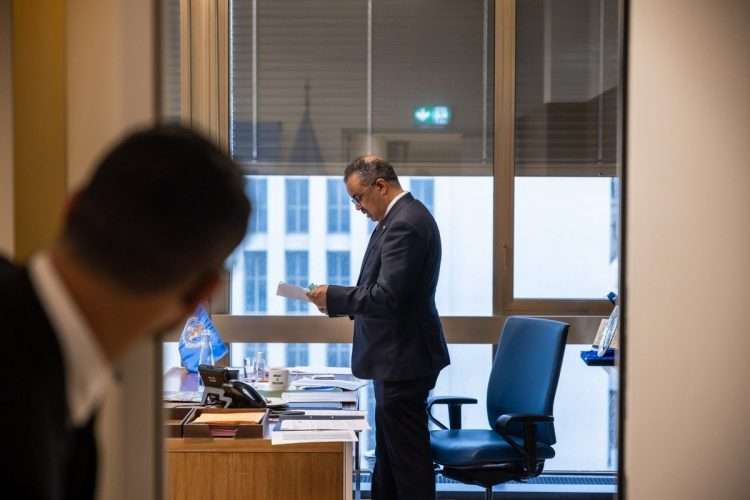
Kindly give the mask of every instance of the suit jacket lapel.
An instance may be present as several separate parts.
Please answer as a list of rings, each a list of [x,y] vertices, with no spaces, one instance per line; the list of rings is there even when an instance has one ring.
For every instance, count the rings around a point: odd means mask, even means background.
[[[356,287],[360,285],[362,278],[362,274],[370,254],[376,242],[381,236],[384,231],[385,227],[381,221],[376,227],[371,235],[366,251],[363,258],[358,279]]]
[[[387,223],[406,203],[408,201],[413,199],[410,193],[408,193],[398,201],[397,201],[385,218],[379,222],[372,234],[363,258],[356,287],[360,285],[362,278],[362,274],[369,257],[373,249],[387,228]]]

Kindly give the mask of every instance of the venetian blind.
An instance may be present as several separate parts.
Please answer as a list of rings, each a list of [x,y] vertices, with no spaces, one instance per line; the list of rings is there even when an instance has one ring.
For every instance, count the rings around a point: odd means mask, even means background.
[[[241,161],[269,165],[264,173],[274,173],[273,166],[304,165],[306,174],[324,173],[324,166],[336,165],[336,170],[359,154],[380,154],[398,165],[410,163],[425,165],[451,164],[459,173],[464,165],[479,165],[482,173],[491,174],[492,142],[492,2],[481,0],[234,0],[231,5],[231,153]],[[450,117],[447,123],[418,123],[414,113],[420,108],[448,108]]]
[[[603,167],[616,165],[618,152],[619,41],[617,0],[524,0],[517,3],[515,155],[517,175],[567,175],[565,168],[573,167],[574,175],[601,175]]]

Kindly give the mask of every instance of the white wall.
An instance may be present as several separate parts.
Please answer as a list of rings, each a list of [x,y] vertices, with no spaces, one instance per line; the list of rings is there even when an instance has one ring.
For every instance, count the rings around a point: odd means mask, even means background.
[[[13,167],[12,79],[11,68],[11,0],[0,0],[0,254],[12,255],[14,246],[14,224]]]
[[[154,119],[154,52],[157,46],[153,36],[154,0],[67,0],[67,157],[68,187],[72,190],[89,175],[91,168],[107,146],[129,128]],[[142,342],[118,364],[119,383],[109,396],[99,416],[98,429],[100,448],[100,476],[98,497],[104,499],[152,499],[158,495],[159,474],[158,459],[155,453],[159,430],[155,405],[160,386],[157,360],[160,353],[157,342]]]
[[[625,466],[627,499],[664,499],[749,498],[750,436],[748,425],[750,366],[750,330],[748,318],[750,271],[750,65],[750,3],[744,0],[707,2],[702,0],[632,0],[630,23],[627,212],[627,385],[625,423]]]

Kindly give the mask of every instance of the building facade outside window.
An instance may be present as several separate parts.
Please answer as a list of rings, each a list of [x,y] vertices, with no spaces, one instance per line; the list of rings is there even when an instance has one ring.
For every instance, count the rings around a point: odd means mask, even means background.
[[[268,347],[267,343],[244,343],[244,358],[250,358],[249,362],[252,363],[252,360],[256,358],[256,353],[260,352],[268,367]]]
[[[328,233],[349,233],[350,229],[350,205],[349,198],[342,180],[335,179],[327,179],[327,229]]]
[[[434,213],[434,179],[422,179],[412,178],[410,184],[410,191],[415,198],[422,202],[431,213]]]
[[[286,251],[286,282],[290,284],[297,285],[306,288],[309,284],[308,261],[308,251]],[[308,313],[308,302],[287,299],[286,304],[286,313]]]
[[[326,345],[326,366],[335,367],[347,367],[351,366],[351,344],[341,343],[331,343]]]
[[[309,345],[305,343],[288,343],[286,346],[286,367],[300,367],[309,366]]]
[[[248,233],[266,233],[268,221],[268,183],[266,178],[247,178],[246,183],[246,193],[252,205],[251,217],[249,221],[248,229]]]
[[[309,229],[309,183],[308,179],[286,179],[286,229],[287,233],[307,233]]]
[[[347,251],[327,251],[327,283],[333,285],[350,286],[351,284],[350,271],[350,253]]]
[[[263,313],[267,312],[267,255],[265,251],[246,251],[244,254],[245,270],[245,311],[248,313]]]

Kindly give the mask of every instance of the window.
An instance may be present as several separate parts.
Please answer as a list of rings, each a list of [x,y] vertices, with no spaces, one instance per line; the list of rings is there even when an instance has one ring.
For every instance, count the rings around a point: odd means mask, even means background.
[[[611,197],[611,180],[607,178],[585,177],[517,177],[515,185],[515,229],[514,296],[520,298],[604,299],[609,291],[617,290],[617,260],[612,258],[612,228],[610,211],[613,204]]]
[[[617,290],[619,234],[619,190],[613,178],[618,161],[619,38],[617,1],[530,0],[517,3],[517,47],[516,58],[514,222],[514,250],[512,299],[583,300],[603,302],[608,292]]]
[[[267,310],[267,254],[263,251],[248,251],[244,253],[245,269],[245,311],[249,313],[265,313]]]
[[[286,225],[287,233],[308,233],[308,189],[309,183],[307,179],[286,179]]]
[[[429,211],[434,213],[434,179],[419,179],[411,178],[410,191],[414,197],[423,203]]]
[[[308,251],[286,251],[286,282],[306,288],[309,284],[308,271]],[[287,299],[286,302],[286,313],[299,313],[308,311],[308,304],[305,302]]]
[[[268,343],[245,343],[243,344],[238,344],[244,347],[243,353],[243,357],[251,360],[255,359],[258,352],[262,353],[262,357],[266,362],[268,367]],[[235,366],[239,366],[243,364],[242,362],[238,363],[236,361],[232,361]]]
[[[493,2],[442,0],[403,2],[392,0],[289,0],[281,3],[268,0],[233,0],[229,7],[229,148],[235,158],[243,162],[249,175],[268,177],[269,231],[273,231],[278,185],[271,179],[284,179],[286,238],[270,236],[262,243],[269,253],[269,281],[283,280],[276,256],[287,251],[308,251],[308,280],[317,283],[338,279],[354,282],[374,224],[351,207],[341,176],[344,165],[360,154],[378,154],[392,161],[406,188],[413,173],[436,175],[415,180],[415,193],[433,211],[443,236],[444,269],[437,294],[439,312],[446,315],[492,316],[493,256],[493,165]],[[333,262],[326,252],[349,253],[349,272],[343,272],[343,261]],[[281,303],[280,307],[318,314],[315,309]],[[278,314],[279,301],[271,296],[269,314]],[[440,43],[424,44],[426,38]],[[337,276],[328,276],[338,266]]]
[[[493,68],[492,11],[494,2],[442,0],[404,2],[399,0],[285,0],[235,0],[230,3],[230,149],[235,157],[254,165],[254,169],[283,174],[304,172],[310,174],[340,174],[341,165],[362,154],[371,153],[389,158],[403,168],[412,164],[475,174],[490,175],[492,152],[492,76]]]
[[[591,349],[591,345],[567,344],[565,351],[554,405],[555,429],[558,441],[555,447],[555,457],[546,462],[545,471],[568,471],[573,470],[596,471],[616,471],[617,454],[617,374],[614,368],[589,367],[583,363],[580,357],[580,351]]]
[[[267,179],[263,178],[247,178],[247,195],[252,205],[251,219],[249,220],[248,232],[253,233],[267,233],[268,207],[268,187]]]
[[[329,251],[327,254],[327,283],[329,284],[347,286],[351,286],[350,271],[350,256],[349,252],[337,251]]]
[[[229,64],[228,81],[218,89],[228,89],[228,130],[217,132],[250,179],[251,197],[265,190],[265,204],[255,202],[265,213],[265,233],[252,229],[231,265],[230,314],[265,314],[273,317],[237,319],[231,337],[252,340],[269,325],[291,325],[285,313],[318,315],[316,308],[276,297],[266,284],[287,281],[297,283],[354,283],[374,224],[350,206],[341,181],[343,166],[360,154],[378,154],[393,162],[403,186],[426,205],[436,219],[442,238],[443,259],[436,300],[449,339],[453,365],[442,373],[435,393],[464,392],[465,378],[486,380],[502,316],[516,314],[567,315],[575,329],[592,321],[584,316],[609,314],[606,292],[617,289],[620,203],[617,171],[620,167],[621,142],[619,1],[615,0],[422,1],[372,0],[232,0],[226,21]],[[597,456],[577,456],[563,445],[577,439],[570,425],[579,410],[577,385],[596,392],[595,407],[600,417],[606,410],[602,397],[601,369],[579,369],[576,350],[568,352],[557,401],[559,451],[554,468],[612,468],[604,460],[603,419],[593,419]],[[316,319],[309,322],[309,341],[324,337],[328,344],[307,344],[310,365],[350,363],[349,336]],[[263,253],[263,293],[249,293],[251,253]],[[281,343],[269,346],[269,364],[283,364],[298,351]],[[465,414],[470,424],[486,427],[486,415],[478,404]],[[507,41],[512,40],[516,55],[508,57]],[[502,36],[495,37],[495,26],[502,27]]]
[[[302,343],[290,343],[286,345],[286,362],[285,366],[290,367],[309,366],[309,348],[308,344]]]
[[[351,363],[351,344],[339,343],[333,343],[331,344],[327,344],[326,349],[326,366],[335,367],[349,367]]]
[[[327,179],[327,203],[328,211],[327,228],[329,233],[348,233],[350,229],[350,219],[351,204],[343,182],[339,179]]]
[[[267,258],[267,282],[271,288],[267,293],[267,310],[246,309],[244,302],[236,296],[244,292],[234,284],[238,280],[245,280],[240,261],[231,261],[231,314],[263,313],[270,315],[283,315],[288,312],[320,315],[316,308],[277,297],[274,292],[277,282],[300,279],[300,286],[306,287],[311,283],[326,283],[348,285],[356,283],[361,263],[374,227],[372,221],[360,212],[354,212],[349,223],[349,231],[344,233],[329,233],[325,219],[328,186],[331,179],[339,183],[341,175],[333,177],[325,176],[310,176],[305,179],[309,194],[309,206],[314,207],[319,217],[311,216],[307,233],[284,234],[281,230],[288,215],[285,193],[290,181],[299,182],[299,176],[267,176],[267,204],[268,234],[251,233],[241,244],[242,251],[266,252]],[[442,315],[465,316],[492,316],[492,274],[493,222],[492,211],[493,179],[485,176],[467,177],[439,177],[431,179],[433,188],[423,190],[434,192],[433,213],[441,233],[443,254],[441,274],[436,295],[436,306]],[[305,272],[297,271],[297,260],[290,264],[288,254],[299,252],[306,254]],[[401,176],[401,181],[406,188],[422,178]],[[352,204],[348,202],[348,210],[353,211]]]

